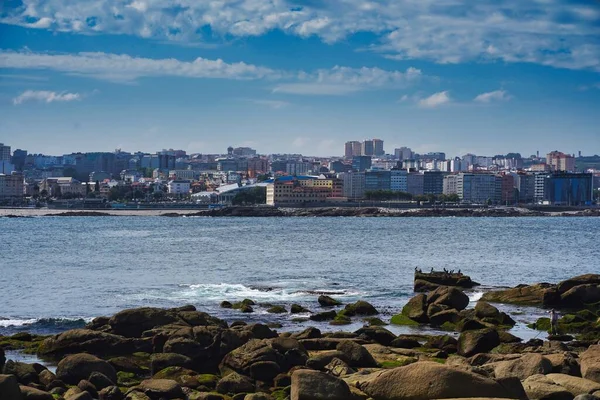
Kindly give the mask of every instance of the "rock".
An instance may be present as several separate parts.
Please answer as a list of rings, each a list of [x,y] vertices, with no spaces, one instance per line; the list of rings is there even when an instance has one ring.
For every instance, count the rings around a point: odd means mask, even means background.
[[[450,353],[454,353],[457,351],[458,341],[454,338],[448,335],[442,335],[438,336],[432,336],[428,338],[425,344],[425,347],[433,348],[442,350],[446,351]]]
[[[239,374],[235,372],[233,372],[221,379],[218,383],[216,389],[219,393],[226,394],[230,394],[245,393],[254,392],[255,388],[251,380],[247,377]]]
[[[450,308],[455,310],[460,311],[466,308],[469,303],[469,299],[467,295],[457,288],[444,286],[441,286],[432,292],[427,294],[427,303],[430,304],[444,305]]]
[[[38,377],[40,383],[47,387],[54,381],[57,379],[55,374],[50,371],[46,369],[42,371],[41,371]]]
[[[79,353],[81,354],[70,355],[62,359],[58,364],[56,371],[57,378],[67,383],[73,384],[77,384],[80,380],[88,378],[92,372],[100,372],[113,382],[117,382],[117,377],[115,369],[108,362],[86,353]]]
[[[76,394],[73,396],[68,398],[67,400],[94,400],[94,396],[89,393],[90,392],[84,391],[83,392]]]
[[[342,303],[337,300],[334,299],[329,296],[323,295],[319,295],[318,300],[319,304],[323,307],[331,307],[341,305]]]
[[[84,392],[78,387],[76,386],[72,386],[74,387],[70,387],[64,394],[63,397],[68,400],[72,397]]]
[[[108,386],[110,387],[103,388],[99,393],[99,400],[122,400],[124,397],[123,393],[121,392],[117,386]]]
[[[273,400],[273,397],[265,393],[253,393],[251,394],[247,394],[244,398],[244,400]]]
[[[92,383],[87,380],[82,380],[76,385],[83,391],[85,391],[89,393],[93,398],[97,398],[98,396],[97,389]]]
[[[322,372],[307,370],[297,370],[292,375],[292,379],[290,399],[293,400],[350,400],[353,396],[347,383],[342,380]]]
[[[575,397],[574,400],[599,400],[600,398],[596,396],[589,394],[583,394]]]
[[[140,392],[152,399],[181,399],[185,398],[185,394],[183,393],[182,389],[178,383],[172,380],[162,379],[149,379],[143,381],[137,386],[130,389],[127,393],[128,394],[134,391]]]
[[[5,364],[3,372],[6,374],[12,374],[17,378],[18,382],[24,385],[28,385],[32,383],[39,383],[39,378],[38,374],[33,365],[21,362],[16,362],[12,360],[8,360]]]
[[[522,339],[505,331],[498,331],[499,337],[501,343],[519,343],[523,340]]]
[[[205,347],[196,341],[188,338],[182,337],[172,337],[168,339],[164,345],[163,350],[164,353],[174,353],[181,354],[193,359],[198,357],[204,353]],[[209,339],[211,342],[213,341]]]
[[[458,311],[454,309],[450,309],[441,311],[430,316],[429,319],[430,324],[436,326],[440,326],[446,323],[457,323],[460,318]]]
[[[428,291],[432,288],[434,289],[439,286],[454,286],[464,288],[471,288],[480,284],[476,282],[472,281],[470,277],[461,273],[449,273],[442,271],[433,271],[429,273],[423,272],[415,271],[414,280],[414,291]]]
[[[555,373],[565,374],[573,376],[581,376],[581,372],[579,363],[578,359],[569,353],[562,352],[564,353],[558,353],[545,355],[546,358],[551,362],[552,366],[552,372]]]
[[[15,376],[6,374],[0,374],[0,392],[2,395],[2,400],[23,400],[23,396],[20,389],[18,382]]]
[[[86,352],[91,354],[112,355],[130,354],[137,351],[143,351],[142,346],[148,346],[147,342],[136,340],[130,340],[118,335],[86,329],[73,329],[51,337],[44,340],[38,350],[39,355],[56,356]]]
[[[99,372],[94,371],[90,375],[88,380],[98,390],[100,390],[110,386],[114,386],[115,382],[110,380],[107,376]]]
[[[403,307],[402,311],[402,315],[406,316],[412,320],[419,322],[427,322],[427,296],[424,294],[418,294],[409,300],[409,302]]]
[[[370,316],[379,314],[379,312],[369,303],[365,301],[360,300],[354,303],[346,305],[344,311],[345,315],[350,317],[355,316]]]
[[[475,306],[475,313],[476,317],[481,319],[486,318],[497,318],[500,316],[500,312],[497,308],[485,301],[479,300]]]
[[[543,375],[534,375],[529,377],[522,382],[525,390],[529,399],[542,400],[572,400],[573,396],[570,392],[561,386],[556,384],[550,379]]]
[[[465,318],[461,320],[456,324],[456,330],[460,332],[470,331],[475,330],[479,330],[487,328],[487,326],[483,324],[483,323],[475,319],[467,318]]]
[[[462,332],[459,337],[458,344],[458,353],[463,356],[468,357],[472,356],[478,353],[485,353],[490,351],[501,343],[497,331],[493,329],[484,329],[480,330]]]
[[[298,340],[305,339],[311,339],[322,338],[322,335],[320,330],[316,328],[312,327],[307,328],[301,332],[290,335],[294,338]]]
[[[341,359],[347,362],[349,360],[344,353],[338,350],[330,350],[328,351],[322,351],[315,354],[310,357],[305,364],[308,368],[318,370],[324,370],[327,365],[335,358]]]
[[[332,320],[336,317],[337,313],[334,310],[330,311],[312,314],[309,318],[311,320],[319,322],[330,320]]]
[[[222,308],[226,308],[231,309],[233,306],[231,302],[227,301],[223,301],[220,303],[220,307]]]
[[[580,361],[582,377],[596,382],[600,383],[600,344],[590,346],[587,350],[580,355]]]
[[[364,368],[375,367],[379,366],[373,357],[366,348],[352,341],[348,340],[342,342],[337,345],[336,350],[340,351],[345,355],[349,365],[352,367]]]
[[[143,332],[161,326],[178,322],[182,322],[176,313],[164,309],[149,307],[141,307],[143,308],[127,309],[115,314],[109,321],[112,333],[130,338],[141,337]]]
[[[554,296],[554,286],[546,283],[540,283],[542,284],[530,285],[520,285],[514,288],[489,292],[483,294],[481,300],[498,303],[538,306],[542,306],[549,302],[549,298]]]
[[[339,377],[344,376],[355,373],[357,372],[349,366],[345,361],[341,359],[336,357],[331,360],[324,368],[325,371],[334,376]]]
[[[287,311],[284,306],[276,305],[267,309],[267,312],[270,313],[279,314],[286,313]]]
[[[584,275],[577,276],[561,282],[557,285],[557,289],[560,294],[564,293],[576,286],[588,284],[600,284],[600,274],[586,274]]]
[[[510,377],[506,378],[496,378],[495,381],[501,385],[508,393],[511,399],[528,400],[528,398],[524,388],[521,382],[518,378],[514,377]]]
[[[418,347],[421,347],[421,344],[415,339],[399,336],[391,342],[390,346],[392,347],[399,348],[410,349]]]
[[[395,400],[400,399],[423,400],[449,398],[487,397],[494,398],[510,398],[510,393],[498,383],[491,379],[464,371],[447,367],[435,362],[417,362],[404,366],[372,374],[359,383],[359,389],[375,399]]]
[[[600,383],[577,377],[567,375],[563,374],[554,374],[552,373],[545,376],[555,383],[563,387],[575,396],[583,394],[592,394],[597,391],[600,391]]]
[[[171,353],[160,353],[156,354],[151,354],[151,374],[153,375],[162,370],[168,367],[176,367],[192,368],[194,362],[190,358],[181,354]]]
[[[292,304],[291,307],[290,312],[293,314],[301,313],[305,313],[310,312],[309,310],[297,304]]]
[[[549,374],[552,370],[552,364],[548,359],[539,354],[533,353],[528,353],[515,360],[503,361],[496,364],[494,371],[496,378],[516,377],[523,380],[530,376],[538,374]]]
[[[586,284],[573,287],[561,295],[561,307],[570,308],[579,308],[583,307],[587,304],[591,304],[600,302],[600,283],[595,284]]]
[[[396,339],[396,335],[384,328],[379,326],[372,326],[368,327],[364,327],[359,329],[355,332],[360,338],[361,336],[385,346],[389,346]]]
[[[23,400],[54,400],[54,397],[49,393],[32,387],[21,385],[19,390],[21,391]],[[4,400],[4,397],[1,398]]]

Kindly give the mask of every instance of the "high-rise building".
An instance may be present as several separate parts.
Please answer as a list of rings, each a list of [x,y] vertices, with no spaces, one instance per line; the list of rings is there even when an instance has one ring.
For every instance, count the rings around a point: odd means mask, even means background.
[[[345,150],[344,154],[346,158],[351,158],[355,156],[360,156],[362,152],[362,144],[358,141],[349,141],[345,143]]]
[[[490,201],[494,203],[497,203],[501,201],[501,194],[502,186],[500,177],[492,174],[483,174],[461,173],[456,176],[456,193],[462,201],[482,204]],[[451,181],[446,181],[447,191],[451,185]]]
[[[552,171],[567,172],[575,172],[575,159],[573,156],[556,151],[554,151],[547,154],[546,159],[546,164],[549,165]]]
[[[401,148],[396,148],[394,151],[394,155],[396,159],[401,160],[405,160],[412,159],[413,157],[413,153],[411,149],[407,147],[399,147]]]
[[[373,156],[374,154],[374,144],[372,140],[364,140],[362,143],[362,148],[361,155],[366,156]]]
[[[386,191],[391,189],[391,170],[371,170],[365,172],[365,191],[371,191],[386,190]]]
[[[445,173],[441,171],[423,171],[423,194],[435,194],[435,195],[443,193],[443,186]]]
[[[346,172],[338,175],[343,181],[343,196],[349,199],[360,199],[364,197],[365,185],[365,172]]]
[[[0,161],[11,161],[11,148],[10,146],[6,146],[2,143],[0,143]]]
[[[379,139],[374,139],[372,140],[373,144],[373,152],[375,156],[381,156],[385,155],[384,146],[383,148],[384,144],[383,140]]]

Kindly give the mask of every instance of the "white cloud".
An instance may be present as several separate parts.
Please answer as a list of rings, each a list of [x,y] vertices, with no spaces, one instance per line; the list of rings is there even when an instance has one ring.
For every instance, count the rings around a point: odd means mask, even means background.
[[[509,101],[512,97],[504,90],[495,90],[497,91],[488,92],[480,94],[474,98],[475,102],[485,103],[489,103],[495,101]]]
[[[404,87],[418,81],[423,76],[422,71],[411,67],[404,71],[390,71],[377,68],[353,68],[337,66],[328,70],[322,69],[312,72],[275,70],[242,62],[228,63],[220,59],[214,60],[199,58],[192,61],[182,61],[175,59],[156,59],[133,57],[126,55],[99,53],[56,54],[26,52],[0,51],[0,68],[35,69],[49,69],[64,73],[118,82],[129,83],[145,77],[161,77],[165,76],[189,78],[207,78],[249,80],[264,79],[278,82],[272,92],[277,93],[312,95],[346,95],[360,90],[377,89],[392,89]]]
[[[419,106],[425,108],[433,108],[452,102],[448,91],[442,91],[434,94],[426,98],[422,99],[418,102]]]
[[[255,99],[248,100],[252,103],[272,108],[273,109],[280,109],[289,106],[290,104],[289,102],[277,100]],[[249,145],[248,145],[246,146],[253,147]]]
[[[38,101],[47,103],[56,102],[68,102],[73,101],[80,100],[82,96],[78,93],[59,92],[47,91],[39,91],[27,90],[22,93],[18,96],[12,99],[13,105],[19,105],[25,102],[30,101]]]
[[[85,1],[77,0],[22,0],[22,6],[2,10],[0,22],[35,28],[91,34],[97,33],[124,34],[163,40],[194,42],[225,40],[229,37],[257,36],[276,29],[300,37],[317,36],[328,43],[342,40],[358,32],[375,33],[375,39],[367,47],[395,59],[425,59],[440,63],[454,63],[466,61],[479,61],[530,62],[562,68],[600,70],[600,13],[598,7],[584,4],[574,5],[567,0],[550,0],[527,2],[516,0],[485,0],[474,2],[463,0],[438,1],[434,0],[381,0],[375,1],[353,0],[313,2],[298,7],[298,2],[291,0],[246,0],[224,1],[172,0]],[[205,37],[197,28],[211,26],[211,38]]]

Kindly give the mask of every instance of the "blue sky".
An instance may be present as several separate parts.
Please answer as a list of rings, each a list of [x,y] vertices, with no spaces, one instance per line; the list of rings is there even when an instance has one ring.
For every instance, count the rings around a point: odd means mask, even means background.
[[[452,156],[471,152],[487,156],[515,151],[526,155],[558,149],[569,153],[600,154],[600,5],[597,1],[517,0],[467,2],[456,0],[338,0],[334,1],[240,0],[6,0],[0,6],[0,141],[35,153],[60,154],[75,151],[156,151],[167,147],[205,153],[223,152],[227,146],[253,146],[261,153],[284,152],[326,156],[342,154],[344,141],[375,137],[383,139],[388,153],[395,147],[408,146],[419,152],[443,151]]]

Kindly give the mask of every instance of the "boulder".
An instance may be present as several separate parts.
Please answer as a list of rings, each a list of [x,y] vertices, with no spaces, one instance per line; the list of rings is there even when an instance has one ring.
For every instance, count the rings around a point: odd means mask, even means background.
[[[463,356],[470,357],[476,354],[488,352],[500,344],[500,339],[497,331],[493,329],[483,329],[479,330],[462,332],[459,337],[458,344],[458,353]]]
[[[110,386],[100,390],[99,395],[99,400],[122,400],[124,397],[123,393],[121,392],[117,386]]]
[[[430,304],[444,305],[449,307],[450,309],[454,309],[460,311],[466,308],[469,303],[469,299],[467,295],[457,288],[444,286],[441,286],[432,292],[427,294],[427,303]]]
[[[380,314],[375,308],[375,307],[369,303],[365,301],[360,300],[354,303],[346,305],[344,309],[344,314],[349,317],[356,316],[368,316]]]
[[[94,372],[100,372],[113,382],[117,382],[117,375],[115,370],[110,363],[92,355],[84,353],[69,355],[61,360],[58,364],[56,371],[57,378],[69,384],[77,384],[81,379],[86,379]]]
[[[600,274],[586,274],[571,278],[561,282],[557,285],[557,289],[560,294],[564,293],[576,286],[588,284],[600,284]]]
[[[325,295],[319,295],[318,300],[319,304],[323,307],[331,307],[341,305],[342,303],[337,300],[336,300],[329,296]]]
[[[396,338],[396,335],[384,328],[379,326],[372,326],[368,327],[363,327],[354,332],[360,337],[363,337],[369,340],[371,340],[385,346],[389,346]]]
[[[38,377],[40,383],[47,387],[54,381],[57,379],[55,374],[50,371],[46,369],[44,369],[44,370],[40,372]]]
[[[359,389],[375,399],[398,400],[410,399],[415,400],[422,400],[452,398],[485,397],[494,398],[510,398],[511,395],[508,390],[493,380],[485,377],[464,371],[447,367],[435,362],[416,362],[409,365],[371,374],[358,384]]]
[[[583,378],[591,380],[600,383],[600,344],[596,345],[592,345],[584,352],[580,356],[581,373]]]
[[[352,367],[364,368],[375,367],[379,366],[373,357],[366,348],[361,345],[349,340],[341,342],[337,345],[336,349],[344,354],[348,364]]]
[[[538,374],[549,374],[552,370],[552,364],[548,359],[537,353],[530,353],[524,355],[517,359],[498,362],[494,368],[495,377],[499,378],[516,377],[523,380],[530,376]]]
[[[188,338],[182,337],[172,337],[166,341],[163,348],[163,353],[174,353],[181,354],[193,359],[198,357],[204,353],[205,348],[206,347],[194,340]],[[209,340],[212,342],[212,336]]]
[[[141,382],[139,385],[132,388],[127,392],[126,396],[133,392],[140,392],[144,394],[152,400],[173,399],[184,399],[186,397],[180,385],[176,382],[172,380],[162,379],[149,379]]]
[[[584,307],[586,304],[590,304],[600,302],[600,283],[595,284],[586,284],[573,287],[561,295],[561,307],[576,308]]]
[[[230,394],[245,393],[254,392],[255,388],[253,382],[247,377],[234,372],[219,380],[217,384],[216,389],[219,393],[226,394]]]
[[[23,396],[20,389],[18,381],[14,375],[0,374],[0,393],[2,393],[2,400],[23,400]]]
[[[409,302],[403,307],[402,311],[402,315],[406,316],[412,320],[419,322],[427,322],[427,296],[424,294],[418,294],[409,300]]]
[[[410,349],[418,347],[421,347],[421,344],[416,339],[408,337],[403,336],[399,336],[391,342],[390,346],[392,347],[399,348]]]
[[[338,377],[344,376],[356,373],[356,370],[352,369],[345,361],[339,358],[333,358],[330,363],[327,364],[324,368],[325,371],[331,375]]]
[[[310,312],[309,310],[302,306],[297,304],[292,304],[290,309],[290,313],[294,314],[301,313],[305,313]]]
[[[563,387],[575,396],[583,394],[592,394],[597,391],[600,391],[600,383],[599,383],[582,378],[568,375],[564,374],[554,374],[552,373],[545,376],[555,383]]]
[[[293,334],[290,336],[298,340],[305,339],[311,339],[322,338],[322,336],[321,331],[317,328],[311,327],[307,328],[301,332]]]
[[[353,396],[347,383],[340,379],[322,372],[309,370],[297,370],[292,374],[291,383],[291,389],[290,400],[351,400]]]
[[[99,372],[94,371],[90,374],[89,379],[88,379],[91,384],[93,384],[96,389],[96,390],[100,390],[110,386],[114,386],[115,382],[110,380],[107,376]]]
[[[414,280],[414,291],[428,291],[432,288],[434,289],[439,286],[454,286],[464,288],[471,288],[479,284],[471,280],[470,277],[461,273],[452,273],[444,271],[432,271],[429,273],[425,272],[415,271]]]
[[[539,284],[531,285],[520,285],[514,288],[507,289],[488,292],[483,294],[481,300],[490,302],[521,305],[542,306],[551,301],[547,300],[554,296],[554,285],[543,283]]]
[[[23,400],[54,400],[54,397],[49,393],[32,387],[21,385],[19,390],[21,391]],[[4,397],[1,398],[4,400]]]
[[[522,382],[526,393],[529,399],[540,400],[572,400],[574,396],[567,390],[563,387],[554,383],[555,382],[543,375],[539,374],[540,375],[534,375],[529,377]]]
[[[555,373],[564,374],[574,376],[581,376],[581,372],[580,368],[579,361],[575,356],[570,353],[563,352],[561,353],[548,354],[544,356],[551,362],[552,366],[552,372]]]
[[[187,325],[178,316],[175,312],[164,309],[149,307],[141,307],[143,308],[127,309],[115,314],[109,321],[112,333],[130,338],[141,337],[143,332],[157,327],[178,322]]]
[[[12,374],[17,378],[18,382],[24,385],[28,385],[32,383],[39,383],[39,378],[38,373],[32,364],[29,364],[21,362],[16,362],[12,360],[8,360],[5,365],[3,370],[4,374]]]
[[[95,397],[88,392],[86,391],[81,391],[83,392],[74,395],[68,398],[67,400],[94,400]]]
[[[151,374],[153,375],[162,370],[168,367],[176,367],[192,368],[194,362],[190,358],[181,354],[171,353],[160,353],[156,354],[151,354]]]
[[[333,320],[337,315],[337,313],[333,310],[325,312],[317,313],[310,315],[309,319],[315,321],[320,322],[329,320]]]
[[[83,391],[85,391],[92,395],[93,398],[97,398],[98,396],[97,390],[95,386],[90,382],[87,380],[81,380],[77,385],[77,387],[81,389]]]
[[[475,308],[475,313],[476,317],[481,319],[486,318],[497,318],[500,316],[500,312],[497,308],[485,301],[477,301]]]
[[[152,347],[150,342],[138,340],[130,340],[120,336],[104,332],[95,331],[88,329],[73,329],[45,339],[40,345],[38,351],[39,355],[56,356],[86,352],[91,354],[108,355],[115,355],[130,354],[137,351],[145,351],[144,347]]]
[[[441,311],[430,316],[429,319],[430,324],[436,326],[440,326],[446,323],[457,323],[460,318],[458,311],[454,309],[450,309]]]

